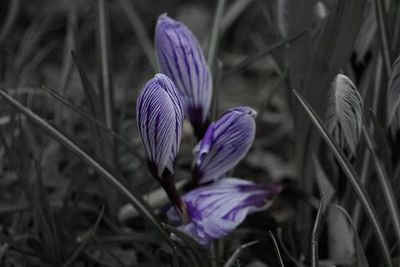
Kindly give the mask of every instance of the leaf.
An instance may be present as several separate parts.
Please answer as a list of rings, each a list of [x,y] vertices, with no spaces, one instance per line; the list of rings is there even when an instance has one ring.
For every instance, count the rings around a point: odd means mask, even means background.
[[[314,223],[311,238],[311,255],[312,267],[318,267],[319,265],[319,255],[318,251],[319,245],[318,247],[319,238],[319,234],[321,230],[322,224],[322,219],[324,212],[323,212],[325,204],[324,196],[322,195],[319,206],[318,210]]]
[[[224,267],[229,267],[233,266],[234,263],[239,256],[241,252],[245,249],[258,243],[260,241],[255,240],[244,244],[238,247],[234,252],[229,258],[223,266]]]
[[[358,267],[369,267],[369,265],[365,254],[363,245],[358,234],[357,228],[356,227],[351,219],[350,215],[347,212],[344,208],[338,205],[336,205],[337,208],[341,211],[342,211],[345,216],[349,221],[353,229],[354,235],[355,249],[356,247],[357,253],[357,259]]]
[[[376,211],[366,190],[361,182],[359,177],[347,158],[342,151],[330,136],[322,121],[306,100],[295,90],[293,90],[296,97],[318,131],[336,158],[353,189],[363,208],[375,234],[380,248],[382,252],[383,259],[387,267],[393,267],[391,260],[391,255],[384,234],[382,226],[378,218]]]
[[[273,242],[273,244],[275,251],[279,264],[280,267],[285,267],[281,254],[279,248],[278,244],[272,232],[270,231],[269,230],[269,234]]]
[[[396,131],[400,128],[400,111],[399,107],[400,103],[400,57],[398,57],[393,65],[393,70],[390,76],[389,83],[387,91],[387,127],[391,130],[393,135],[394,135]]]
[[[347,76],[338,73],[332,83],[329,96],[329,103],[327,111],[327,126],[328,130],[332,135],[334,139],[344,151],[348,151],[351,155],[355,155],[362,128],[363,118],[363,104],[362,99],[355,85]]]
[[[7,92],[0,88],[0,96],[21,113],[25,115],[30,121],[56,140],[76,155],[83,161],[97,172],[101,178],[112,186],[122,195],[140,212],[143,217],[160,235],[171,248],[175,248],[173,243],[158,221],[154,216],[144,200],[129,190],[127,186],[125,185],[121,176],[113,170],[105,163],[97,157],[88,153],[83,147],[78,144],[59,129],[49,123],[8,95]]]
[[[196,262],[198,262],[200,266],[205,267],[211,266],[210,265],[208,259],[207,252],[201,245],[189,235],[186,233],[176,228],[162,222],[162,226],[168,231],[175,235],[184,242],[193,253],[194,254],[196,258]]]

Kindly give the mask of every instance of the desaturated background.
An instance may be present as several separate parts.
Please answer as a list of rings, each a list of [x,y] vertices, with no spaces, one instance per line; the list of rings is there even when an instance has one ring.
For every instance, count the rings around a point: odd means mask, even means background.
[[[136,98],[144,83],[156,73],[152,49],[155,24],[159,15],[166,13],[175,19],[183,22],[195,33],[206,53],[217,0],[116,0],[104,1],[109,24],[107,39],[112,102],[110,130],[101,129],[102,135],[95,134],[96,123],[84,116],[91,113],[90,102],[78,69],[79,65],[96,91],[102,88],[98,12],[98,0],[0,0],[0,86],[25,105],[60,129],[117,170],[135,193],[145,195],[159,186],[151,177],[144,159],[144,152],[137,133],[135,120]],[[118,211],[127,202],[99,178],[97,174],[64,147],[29,122],[4,102],[0,101],[0,266],[51,266],[61,258],[64,266],[171,266],[168,254],[159,247],[159,240],[140,217],[121,223],[118,218]],[[288,97],[288,90],[280,79],[284,73],[277,62],[283,58],[284,45],[268,53],[270,47],[283,40],[282,31],[279,27],[275,1],[255,0],[227,1],[225,14],[222,19],[215,88],[218,92],[218,115],[234,106],[249,105],[258,111],[256,140],[253,147],[243,161],[232,171],[233,176],[263,182],[277,182],[285,184],[287,189],[275,202],[268,212],[251,216],[237,232],[235,237],[220,245],[224,260],[241,244],[256,239],[261,242],[247,250],[241,257],[240,266],[279,266],[268,230],[282,228],[290,251],[297,251],[295,242],[302,242],[309,247],[310,239],[300,240],[293,231],[301,229],[303,222],[309,229],[311,221],[295,220],[296,202],[300,199],[316,204],[316,199],[296,187],[296,175],[294,163],[294,132]],[[184,134],[177,169],[176,180],[189,178],[192,161],[192,150],[196,143],[189,124],[184,125]],[[350,227],[342,215],[337,227],[339,240],[333,241],[337,254],[352,257],[354,250]],[[321,243],[323,258],[327,256],[329,249],[325,241]],[[56,97],[54,91],[62,96],[69,103],[63,103]],[[295,266],[284,252],[287,266]],[[249,64],[237,65],[251,57]],[[100,139],[108,142],[99,148]],[[26,196],[30,196],[34,203],[29,203]],[[362,69],[364,63],[358,63],[357,68]]]

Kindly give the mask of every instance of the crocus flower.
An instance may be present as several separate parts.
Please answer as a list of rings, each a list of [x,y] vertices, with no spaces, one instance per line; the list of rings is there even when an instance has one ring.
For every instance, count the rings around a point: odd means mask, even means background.
[[[255,123],[256,111],[248,107],[237,107],[229,110],[215,123],[211,123],[199,144],[195,150],[196,154],[196,159],[193,177],[200,183],[206,183],[212,181],[221,177],[238,163],[246,154],[252,145],[255,135]]]
[[[166,76],[162,74],[157,74],[154,78],[148,81],[143,88],[137,100],[137,122],[139,133],[147,155],[150,169],[154,177],[159,180],[174,173],[174,164],[179,148],[182,134],[183,114],[182,105],[173,82]]]
[[[173,203],[183,220],[187,218],[185,205],[181,200],[173,182],[174,167],[181,140],[183,119],[183,108],[177,91],[172,81],[166,76],[158,73],[155,77],[147,82],[140,93],[137,102],[137,122],[139,133],[147,155],[149,168],[153,176],[163,187],[172,203]]]
[[[251,181],[235,178],[224,178],[212,184],[195,189],[183,196],[183,200],[186,204],[189,215],[191,219],[191,223],[178,227],[189,234],[203,246],[208,246],[211,241],[225,237],[243,222],[248,214],[266,209],[270,204],[272,199],[281,192],[281,186],[273,184],[269,185],[258,185]],[[175,214],[172,209],[168,215],[173,218]]]
[[[168,17],[164,14],[158,18],[155,35],[155,43],[156,51],[161,71],[172,79],[176,86],[181,97],[185,112],[189,119],[196,135],[200,139],[205,131],[207,117],[210,107],[212,95],[212,78],[201,48],[197,39],[185,25]]]

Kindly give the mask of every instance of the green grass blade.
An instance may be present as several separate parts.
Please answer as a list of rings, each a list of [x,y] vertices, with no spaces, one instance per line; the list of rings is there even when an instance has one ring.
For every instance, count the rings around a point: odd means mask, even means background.
[[[371,154],[373,163],[374,163],[379,181],[383,191],[383,193],[393,225],[396,238],[397,238],[397,243],[400,244],[400,217],[399,208],[397,204],[395,195],[386,170],[381,160],[378,156],[376,152],[376,145],[373,140],[364,124],[362,130],[364,136],[369,150]]]
[[[325,199],[324,201],[324,196],[322,196],[320,202],[316,218],[314,224],[312,232],[311,241],[311,266],[314,267],[318,267],[319,265],[319,254],[318,250],[319,246],[318,247],[319,234],[321,230],[324,205]]]
[[[158,68],[153,51],[154,51],[152,43],[147,35],[146,30],[144,26],[131,1],[127,0],[119,0],[120,3],[133,29],[137,37],[141,47],[150,65],[156,73]]]
[[[378,219],[377,214],[368,195],[357,174],[344,154],[335,143],[325,128],[322,121],[304,98],[295,90],[293,90],[296,97],[308,115],[322,137],[325,141],[337,160],[351,185],[365,212],[372,226],[382,252],[383,259],[387,267],[393,267],[390,253],[384,234],[381,224]]]
[[[224,267],[229,267],[233,266],[234,263],[239,256],[243,250],[256,244],[260,242],[256,240],[257,241],[253,241],[243,244],[234,251],[234,252],[225,263],[223,266]]]
[[[50,124],[29,109],[20,104],[20,103],[10,96],[7,93],[4,89],[0,89],[0,96],[2,96],[4,100],[10,104],[16,109],[23,114],[33,123],[44,131],[76,155],[83,161],[95,170],[99,174],[101,178],[112,186],[132,204],[141,214],[146,221],[158,232],[165,242],[173,248],[174,246],[168,235],[142,199],[138,196],[129,190],[127,186],[122,181],[121,177],[95,156],[91,155],[73,140],[67,136],[54,126]]]

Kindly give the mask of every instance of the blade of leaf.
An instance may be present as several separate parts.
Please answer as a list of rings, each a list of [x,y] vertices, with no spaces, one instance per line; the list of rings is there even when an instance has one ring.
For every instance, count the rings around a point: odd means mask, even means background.
[[[153,51],[153,47],[152,43],[147,35],[145,28],[131,1],[127,0],[119,0],[120,3],[137,37],[141,47],[150,65],[156,72],[158,68]]]
[[[375,10],[378,24],[378,28],[380,37],[381,48],[383,56],[383,59],[386,71],[387,76],[391,75],[392,69],[391,62],[391,58],[390,53],[391,55],[390,47],[389,47],[387,35],[385,21],[384,22],[385,17],[383,3],[383,1],[379,0],[375,0]]]
[[[334,142],[332,138],[331,138],[321,120],[316,113],[301,95],[295,90],[293,90],[296,97],[318,131],[327,144],[337,160],[349,181],[357,197],[361,203],[368,218],[372,226],[378,241],[386,266],[393,267],[390,253],[384,234],[383,230],[371,201],[363,185],[360,183],[360,179],[348,160],[341,150]]]
[[[296,40],[308,32],[308,30],[304,30],[294,35],[284,39],[270,46],[264,50],[262,51],[256,52],[255,54],[251,55],[234,66],[230,69],[223,75],[223,79],[225,79],[238,72],[246,68],[253,63],[280,48],[287,44],[294,42]]]
[[[351,217],[344,208],[338,205],[336,205],[337,208],[344,213],[344,214],[349,221],[353,229],[355,238],[355,245],[357,249],[357,255],[358,267],[369,267],[368,260],[367,262],[366,256],[364,252],[364,248],[359,237],[357,229],[355,225],[351,219]]]
[[[122,181],[121,177],[111,169],[103,162],[95,156],[90,154],[73,140],[54,126],[50,124],[7,94],[7,92],[0,88],[0,96],[16,109],[23,114],[33,123],[59,142],[76,155],[83,161],[91,167],[99,174],[101,178],[107,182],[123,195],[141,214],[146,221],[157,231],[167,244],[173,248],[174,246],[168,235],[147,206],[147,204],[138,196],[129,190],[127,186]]]
[[[57,92],[50,88],[46,87],[46,91],[56,100],[63,104],[67,107],[71,109],[73,111],[79,114],[79,115],[93,123],[100,128],[104,132],[109,135],[113,137],[120,142],[126,146],[132,153],[134,155],[138,158],[144,160],[144,159],[137,151],[137,147],[136,147],[128,142],[125,138],[113,130],[111,130],[105,126],[103,122],[91,116],[86,112],[84,111],[79,107],[70,102],[70,101],[63,96],[57,93]]]
[[[254,241],[253,241],[243,244],[237,248],[234,252],[225,263],[223,266],[224,267],[231,267],[239,256],[243,250],[256,244],[260,242],[256,240]]]
[[[285,267],[284,263],[282,259],[278,244],[272,232],[270,231],[269,230],[269,234],[273,242],[274,247],[275,251],[280,267]]]
[[[322,195],[314,224],[311,237],[311,266],[314,267],[318,267],[319,265],[319,254],[318,250],[319,246],[318,247],[319,238],[319,234],[321,230],[324,205],[324,195]]]
[[[15,0],[13,1],[9,1],[9,6],[7,14],[7,16],[5,19],[5,21],[1,28],[0,33],[0,45],[3,43],[6,38],[8,34],[12,28],[16,20],[18,14],[20,2],[22,1],[18,0]]]
[[[226,0],[218,0],[217,2],[217,6],[215,11],[213,25],[212,27],[210,41],[208,47],[207,59],[207,63],[209,67],[211,73],[214,73],[215,69],[215,64],[218,50],[220,35],[221,27],[221,23],[226,2]]]
[[[199,245],[197,241],[195,240],[190,236],[184,232],[176,228],[162,222],[162,226],[168,231],[174,234],[179,238],[186,244],[188,245],[189,249],[193,252],[196,257],[197,262],[203,267],[210,267],[211,265],[209,261],[207,261],[207,254],[205,249]]]
[[[362,129],[367,145],[372,157],[372,160],[375,166],[383,193],[393,225],[398,244],[400,244],[400,216],[399,209],[394,192],[385,168],[382,162],[378,156],[376,152],[376,146],[373,140],[364,124]]]

